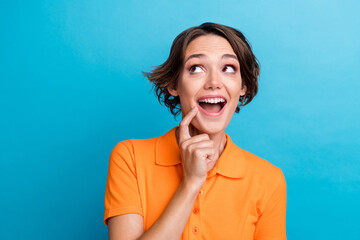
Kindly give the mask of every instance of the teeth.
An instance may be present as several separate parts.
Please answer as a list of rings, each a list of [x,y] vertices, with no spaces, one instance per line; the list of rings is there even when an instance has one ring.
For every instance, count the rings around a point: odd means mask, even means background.
[[[203,99],[199,100],[199,102],[203,102],[207,103],[216,104],[220,102],[225,102],[225,99],[221,98],[205,98],[207,99]]]

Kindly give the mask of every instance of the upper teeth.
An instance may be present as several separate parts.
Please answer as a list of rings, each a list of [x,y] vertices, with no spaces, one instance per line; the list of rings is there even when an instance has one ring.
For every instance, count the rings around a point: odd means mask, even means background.
[[[215,104],[221,102],[225,102],[225,99],[221,98],[207,98],[199,100],[199,102],[202,102]]]

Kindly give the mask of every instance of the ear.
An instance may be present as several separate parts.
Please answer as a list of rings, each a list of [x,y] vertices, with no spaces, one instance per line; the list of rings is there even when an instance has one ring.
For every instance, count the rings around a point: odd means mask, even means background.
[[[175,97],[180,95],[179,94],[178,91],[174,88],[170,86],[168,87],[167,88],[168,92],[173,96]]]
[[[243,85],[241,90],[240,91],[240,96],[244,96],[246,94],[247,88],[245,85]]]

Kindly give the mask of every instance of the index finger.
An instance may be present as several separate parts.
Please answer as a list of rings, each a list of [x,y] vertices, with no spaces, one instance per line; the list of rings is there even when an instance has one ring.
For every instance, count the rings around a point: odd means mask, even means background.
[[[188,139],[191,138],[189,130],[189,125],[191,121],[196,115],[198,110],[197,107],[193,107],[191,111],[186,114],[182,120],[179,125],[179,143],[182,143],[183,141]]]

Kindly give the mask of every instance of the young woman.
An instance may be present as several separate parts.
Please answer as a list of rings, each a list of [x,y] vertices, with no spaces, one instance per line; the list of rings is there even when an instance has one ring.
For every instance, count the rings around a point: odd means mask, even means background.
[[[154,139],[130,140],[120,142],[113,150],[110,159],[105,199],[105,212],[104,221],[108,226],[110,239],[202,239],[281,240],[286,239],[285,223],[286,207],[286,184],[281,170],[268,162],[236,146],[225,132],[234,112],[239,112],[239,108],[250,102],[256,94],[258,86],[259,66],[248,42],[241,32],[230,27],[213,23],[206,23],[186,30],[174,40],[169,57],[165,63],[146,75],[154,85],[157,96],[169,109],[174,116],[181,111],[182,117],[179,127],[175,127],[164,135]]]

